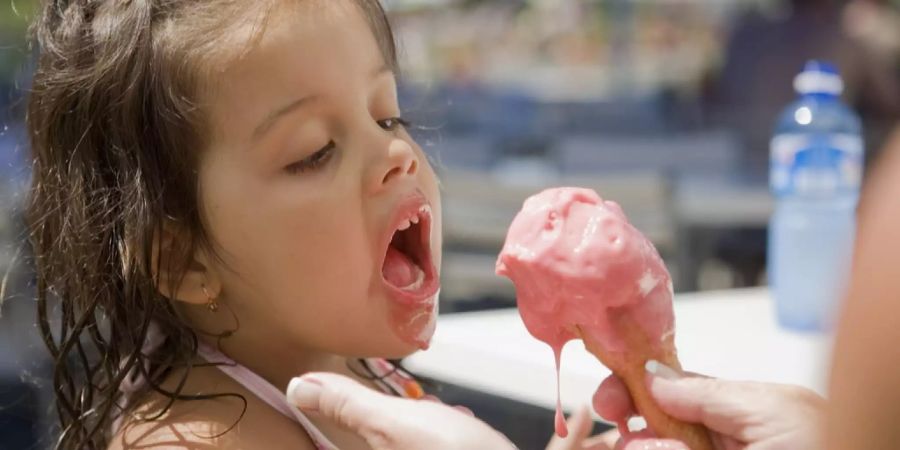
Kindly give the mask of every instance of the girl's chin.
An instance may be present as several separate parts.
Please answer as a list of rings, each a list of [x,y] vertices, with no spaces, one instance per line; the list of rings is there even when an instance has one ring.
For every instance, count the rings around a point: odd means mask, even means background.
[[[382,357],[385,359],[397,360],[405,358],[415,353],[421,349],[415,346],[403,343],[403,345],[393,349],[385,353]]]
[[[418,350],[428,350],[435,331],[437,317],[436,300],[434,305],[425,305],[421,308],[409,311],[404,311],[399,314],[394,314],[391,321],[391,326],[394,336],[398,338],[402,342],[407,354],[412,353]]]
[[[373,357],[393,360],[402,359],[422,350],[423,345],[403,339],[395,335],[390,335],[376,340],[372,339],[360,342],[351,349],[346,349],[338,353],[349,355],[356,355],[356,357]],[[427,343],[424,347],[427,347]]]

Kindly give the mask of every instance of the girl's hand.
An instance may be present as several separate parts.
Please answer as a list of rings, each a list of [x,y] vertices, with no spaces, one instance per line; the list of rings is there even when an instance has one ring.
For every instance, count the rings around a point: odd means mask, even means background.
[[[500,433],[464,411],[433,401],[420,401],[389,396],[372,390],[344,376],[327,373],[312,373],[292,380],[287,390],[288,401],[307,413],[318,413],[332,420],[342,427],[360,436],[375,450],[419,450],[423,448],[438,449],[514,449],[514,445]]]
[[[822,448],[820,424],[825,406],[825,400],[811,391],[797,386],[764,383],[728,381],[697,376],[680,376],[673,370],[660,364],[649,364],[655,373],[648,372],[647,379],[652,395],[663,410],[671,416],[687,422],[700,423],[710,429],[714,445],[721,450],[751,449],[756,450],[801,450]],[[628,418],[636,414],[627,390],[621,380],[613,376],[603,381],[594,397],[594,407],[599,415],[618,424],[624,437],[614,448],[628,450],[659,449],[685,450],[685,446],[677,441],[655,439],[650,431],[637,434],[628,433],[625,424]]]
[[[564,438],[554,435],[546,448],[548,450],[612,450],[618,436],[613,436],[606,434],[590,437],[589,436],[593,428],[594,423],[589,410],[587,407],[583,407],[567,419],[567,425],[569,432],[568,436]]]

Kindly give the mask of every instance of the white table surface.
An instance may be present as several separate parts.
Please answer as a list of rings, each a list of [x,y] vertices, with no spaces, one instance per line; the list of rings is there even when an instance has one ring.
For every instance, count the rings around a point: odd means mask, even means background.
[[[754,380],[799,384],[825,394],[831,343],[830,335],[791,333],[779,328],[774,320],[774,306],[766,289],[745,289],[676,295],[676,343],[685,370],[731,379]],[[407,358],[405,365],[415,373],[467,388],[548,408],[555,408],[555,374],[551,349],[528,333],[515,309],[440,316],[431,348]],[[588,403],[599,382],[609,374],[608,370],[586,351],[580,341],[572,341],[565,347],[562,359],[561,396],[564,409],[571,410]]]

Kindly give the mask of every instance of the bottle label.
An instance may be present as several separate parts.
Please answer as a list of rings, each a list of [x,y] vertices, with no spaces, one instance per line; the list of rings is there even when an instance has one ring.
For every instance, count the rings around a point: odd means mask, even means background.
[[[861,137],[851,134],[805,133],[779,134],[771,140],[770,171],[770,188],[775,195],[791,194],[826,195],[843,192],[856,192],[860,189],[863,167],[863,145]]]

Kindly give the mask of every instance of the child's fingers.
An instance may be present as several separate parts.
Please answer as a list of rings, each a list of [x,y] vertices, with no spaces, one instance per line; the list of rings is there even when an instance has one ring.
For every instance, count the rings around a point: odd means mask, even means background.
[[[583,450],[613,450],[621,438],[618,429],[611,429],[611,430],[589,438],[584,441],[582,446]]]
[[[583,443],[592,432],[594,423],[589,410],[586,406],[578,409],[567,421],[567,426],[569,430],[568,436],[564,438],[554,435],[547,447],[547,450],[581,450],[583,447]]]
[[[630,395],[625,385],[618,376],[612,375],[602,382],[593,396],[593,409],[604,419],[614,423],[619,423],[636,414],[635,409]]]
[[[580,442],[584,440],[589,436],[593,429],[594,423],[589,408],[586,406],[581,406],[567,421],[567,426],[573,436]]]

